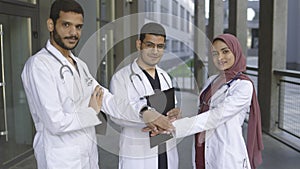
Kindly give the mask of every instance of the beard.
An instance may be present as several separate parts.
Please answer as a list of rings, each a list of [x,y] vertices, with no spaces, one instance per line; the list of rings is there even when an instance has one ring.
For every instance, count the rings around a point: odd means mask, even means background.
[[[72,50],[77,46],[79,41],[77,41],[77,42],[73,47],[69,47],[65,45],[65,43],[61,40],[64,39],[71,39],[75,38],[76,40],[80,39],[76,36],[74,36],[64,37],[64,38],[59,35],[56,30],[55,28],[52,33],[53,33],[53,38],[56,43],[62,48],[68,50]]]

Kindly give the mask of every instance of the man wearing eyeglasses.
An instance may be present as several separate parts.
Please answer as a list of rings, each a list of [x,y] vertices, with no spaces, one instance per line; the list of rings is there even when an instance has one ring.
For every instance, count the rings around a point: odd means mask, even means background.
[[[145,96],[153,95],[155,93],[159,91],[164,91],[172,88],[172,84],[170,76],[163,70],[157,66],[157,65],[163,56],[166,44],[166,35],[164,27],[157,23],[150,22],[146,24],[141,28],[138,41],[136,39],[136,47],[138,51],[138,57],[133,62],[116,72],[113,76],[110,85],[111,92],[128,100],[132,107],[137,108],[147,103]],[[150,143],[150,136],[148,132],[143,132],[142,129],[147,126],[123,120],[111,118],[114,122],[121,126],[119,162],[119,169],[130,169],[134,168],[143,169],[178,169],[178,154],[176,146],[176,140],[172,139],[151,148]],[[174,108],[167,112],[166,116],[172,121],[176,120],[180,113],[179,108]],[[139,113],[142,117],[144,110],[157,111],[151,107],[146,107]],[[158,127],[157,130],[161,130]]]

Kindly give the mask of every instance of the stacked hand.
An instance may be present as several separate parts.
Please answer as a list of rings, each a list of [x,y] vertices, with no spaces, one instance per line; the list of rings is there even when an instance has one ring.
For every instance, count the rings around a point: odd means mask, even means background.
[[[104,93],[103,89],[98,85],[94,90],[94,91],[91,96],[89,104],[89,107],[91,107],[98,113],[99,113],[102,105],[102,101]]]
[[[143,118],[145,122],[147,125],[147,127],[143,128],[142,131],[147,132],[151,131],[151,136],[153,136],[164,133],[168,133],[172,132],[175,128],[174,127],[171,123],[177,119],[180,118],[181,114],[181,112],[179,108],[174,108],[168,112],[166,116],[159,113],[159,112],[151,110],[146,110],[143,114]]]
[[[147,125],[147,127],[143,128],[144,133],[145,132],[149,132],[150,131],[152,136],[154,136],[163,133],[168,133],[173,132],[175,128],[172,124],[172,122],[181,117],[181,112],[179,108],[175,108],[167,112],[166,116],[159,113],[159,112],[152,110],[146,110],[143,114],[143,119],[144,121]],[[92,94],[89,103],[89,107],[91,107],[98,113],[99,113],[102,105],[102,101],[104,93],[103,89],[99,86],[96,86],[93,93]]]

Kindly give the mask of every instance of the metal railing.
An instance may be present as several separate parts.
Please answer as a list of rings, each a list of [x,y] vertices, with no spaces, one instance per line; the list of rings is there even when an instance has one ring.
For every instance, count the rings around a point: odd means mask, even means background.
[[[278,92],[279,96],[278,100],[278,116],[276,120],[277,126],[279,130],[283,131],[292,135],[299,139],[300,139],[300,122],[299,124],[300,116],[300,72],[296,71],[288,70],[274,70],[273,73],[277,77],[278,81],[277,83],[278,87],[278,91],[273,92]],[[176,80],[180,89],[183,90],[193,90],[194,84],[192,77],[176,77]],[[252,80],[257,92],[258,76],[258,68],[251,66],[247,66],[247,70],[246,73],[250,78]]]
[[[276,131],[274,132],[273,130],[267,133],[269,135],[283,143],[297,151],[300,151],[299,147],[300,131],[300,122],[299,124],[300,116],[300,71],[284,70],[273,70],[273,73],[278,81],[276,82],[278,86],[278,90],[272,92],[278,92],[278,100],[275,101],[278,102],[278,112],[271,112],[277,114],[275,121]],[[181,89],[179,90],[193,91],[193,78],[189,76],[183,77],[174,77],[178,84],[176,85]],[[246,73],[250,78],[253,82],[257,93],[258,89],[258,67],[252,66],[247,66],[247,69]],[[245,122],[247,123],[247,119]]]
[[[290,134],[300,139],[300,125],[299,121],[300,117],[300,72],[291,70],[274,70],[273,72],[275,76],[277,76],[278,81],[277,83],[278,87],[278,91],[279,96],[278,103],[278,118],[276,121],[278,124],[278,129],[285,132]],[[254,67],[247,66],[247,70],[246,74],[252,79],[256,88],[257,88],[258,68]]]
[[[300,72],[296,71],[286,70],[274,70],[274,75],[278,76],[279,98],[278,103],[279,101],[278,118],[278,127],[279,129],[288,133],[300,139],[300,125],[299,121],[300,117]]]

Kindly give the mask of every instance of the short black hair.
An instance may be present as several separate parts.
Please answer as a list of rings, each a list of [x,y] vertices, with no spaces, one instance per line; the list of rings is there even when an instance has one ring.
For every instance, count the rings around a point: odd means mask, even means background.
[[[146,34],[156,35],[159,36],[163,36],[165,41],[166,41],[166,32],[163,26],[160,24],[153,22],[149,22],[151,23],[147,23],[144,25],[143,26],[140,31],[139,40],[143,41],[145,38]]]
[[[74,0],[55,0],[52,4],[50,12],[50,17],[53,21],[55,25],[56,23],[56,22],[59,17],[60,11],[67,12],[72,12],[80,14],[84,17],[84,13],[83,9],[79,3]]]

